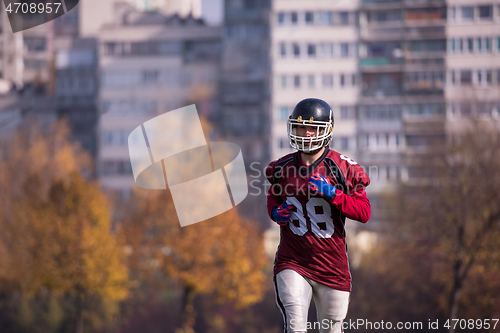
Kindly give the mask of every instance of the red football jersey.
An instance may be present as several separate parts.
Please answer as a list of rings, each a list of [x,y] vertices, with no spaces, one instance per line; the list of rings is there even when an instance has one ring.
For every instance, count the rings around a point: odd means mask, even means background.
[[[301,161],[299,152],[290,154],[270,163],[266,170],[266,176],[271,185],[268,192],[267,203],[268,213],[271,217],[272,208],[280,205],[284,202],[293,205],[297,208],[296,212],[292,212],[289,224],[281,228],[281,241],[275,256],[274,275],[285,269],[292,269],[303,276],[337,290],[346,291],[351,291],[351,277],[348,263],[344,225],[345,217],[365,223],[370,217],[370,203],[366,195],[365,189],[370,183],[369,177],[359,164],[327,147],[322,156],[311,165],[307,166]],[[310,176],[314,173],[318,173],[322,175],[333,185],[337,186],[336,194],[330,202],[320,196],[310,192],[308,184]]]

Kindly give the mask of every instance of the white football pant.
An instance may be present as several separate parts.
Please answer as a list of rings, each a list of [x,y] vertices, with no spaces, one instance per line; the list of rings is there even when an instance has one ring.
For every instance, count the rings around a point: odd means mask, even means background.
[[[319,329],[319,333],[338,333],[343,332],[342,327],[342,323],[347,314],[350,292],[336,290],[306,278],[291,269],[286,269],[275,275],[275,283],[276,303],[283,315],[286,327],[284,333],[299,332],[307,332],[307,327]],[[308,310],[311,302],[313,296],[317,311],[317,322],[307,323]]]

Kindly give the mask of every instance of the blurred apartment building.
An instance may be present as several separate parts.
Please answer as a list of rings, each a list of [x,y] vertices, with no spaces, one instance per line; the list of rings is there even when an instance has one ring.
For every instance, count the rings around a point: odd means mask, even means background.
[[[118,192],[125,196],[133,189],[134,181],[131,171],[127,142],[129,133],[138,126],[159,114],[191,104],[196,103],[200,114],[210,117],[215,107],[214,99],[217,94],[221,42],[220,27],[207,27],[202,20],[189,16],[183,19],[178,15],[166,16],[156,11],[140,11],[129,4],[119,4],[115,9],[115,21],[100,28],[98,39],[100,58],[99,69],[101,77],[99,99],[101,112],[98,129],[98,172],[101,183],[104,188]]]
[[[446,82],[446,2],[442,0],[425,1],[413,0],[363,0],[360,5],[359,16],[360,38],[360,56],[359,67],[362,85],[358,103],[357,116],[357,136],[358,162],[370,169],[371,183],[370,187],[371,199],[375,220],[384,218],[385,214],[380,195],[392,189],[401,181],[407,182],[411,177],[416,178],[414,165],[422,159],[421,153],[434,144],[444,142],[446,126],[446,102],[444,94]]]
[[[98,68],[97,41],[91,38],[85,39],[69,36],[61,36],[55,40],[55,74],[56,78],[55,89],[55,96],[57,104],[57,114],[59,118],[67,118],[68,124],[71,129],[72,139],[78,142],[95,158],[97,153],[96,135],[96,131],[98,116],[97,108],[98,86]]]
[[[431,1],[413,0],[363,0],[360,7],[360,71],[363,84],[358,107],[358,148],[361,162],[366,165],[375,165],[379,168],[374,178],[380,190],[394,184],[394,180],[410,181],[421,177],[420,168],[414,167],[422,152],[433,144],[444,141],[448,133],[459,125],[462,120],[478,115],[490,119],[497,119],[499,98],[498,70],[500,66],[498,33],[500,25],[499,1],[489,0],[435,0]]]
[[[0,71],[0,78],[7,80],[17,89],[21,89],[26,84],[35,85],[41,88],[50,89],[50,84],[53,80],[51,74],[53,55],[54,27],[53,21],[16,33],[12,33],[12,29],[3,4],[0,8],[0,50],[1,54]]]
[[[272,120],[270,147],[272,160],[292,152],[287,133],[287,120],[293,109],[300,100],[311,97],[323,99],[329,103],[333,110],[335,123],[331,148],[356,160],[356,105],[360,88],[358,68],[358,32],[357,19],[358,1],[337,1],[319,0],[311,1],[289,0],[274,0],[270,19],[271,24],[272,94],[270,109]],[[278,225],[272,221],[270,229],[266,231],[265,244],[268,254],[273,255],[279,240]],[[348,228],[354,225],[348,224]]]
[[[356,105],[360,88],[358,69],[358,36],[357,17],[358,1],[324,1],[274,0],[273,4],[272,25],[272,68],[273,82],[271,112],[273,118],[271,147],[272,151],[272,160],[292,152],[286,130],[286,122],[295,105],[304,98],[315,97],[327,101],[334,111],[335,123],[332,145],[333,148],[354,159],[356,158]]]
[[[46,127],[56,120],[55,101],[52,95],[54,80],[53,69],[54,21],[20,32],[12,33],[12,29],[5,10],[5,6],[1,5],[0,10],[0,136],[10,135],[17,126],[23,123],[26,116],[33,116],[37,122]]]
[[[246,166],[249,183],[256,185],[251,188],[248,196],[238,207],[239,212],[258,221],[267,226],[268,219],[264,209],[266,197],[263,188],[265,178],[262,171],[269,162],[270,156],[270,93],[271,65],[269,52],[270,46],[270,1],[256,1],[224,0],[224,24],[223,45],[221,59],[220,96],[219,113],[216,123],[220,124],[220,133],[224,140],[238,144],[242,151]]]
[[[474,1],[454,0],[447,0],[448,9],[446,37],[447,41],[446,56],[446,74],[447,82],[444,92],[447,104],[447,134],[461,129],[464,123],[471,118],[478,118],[491,122],[499,122],[500,100],[500,0],[478,0]]]
[[[23,45],[22,34],[13,34],[4,6],[0,6],[0,78],[6,81],[11,85],[21,88],[23,84],[23,70],[24,66],[23,59]]]
[[[111,22],[116,15],[115,10],[115,4],[120,3],[125,5],[127,4],[138,11],[142,12],[147,11],[157,11],[166,16],[171,16],[176,14],[182,17],[186,17],[191,14],[194,18],[199,18],[201,14],[201,0],[86,0],[80,2],[78,5],[80,13],[79,16],[79,29],[81,37],[97,37],[102,26]]]
[[[271,22],[273,87],[270,111],[273,119],[271,142],[273,159],[291,151],[285,129],[286,120],[296,102],[307,97],[319,97],[329,102],[334,110],[336,120],[332,148],[354,159],[367,169],[372,181],[369,194],[373,207],[381,207],[378,198],[386,191],[390,191],[399,181],[411,181],[422,176],[415,164],[419,162],[426,148],[445,140],[450,131],[460,130],[465,120],[478,115],[485,119],[497,120],[500,104],[500,0],[412,0],[304,1],[274,0]],[[374,221],[384,216],[383,209],[376,209],[373,213]]]

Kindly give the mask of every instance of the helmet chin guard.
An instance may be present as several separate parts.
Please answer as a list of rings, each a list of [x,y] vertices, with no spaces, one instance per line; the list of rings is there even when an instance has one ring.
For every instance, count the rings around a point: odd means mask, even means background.
[[[318,99],[311,98],[300,101],[294,109],[287,122],[287,131],[291,147],[305,153],[311,153],[320,149],[328,145],[332,138],[334,122],[333,116],[333,112],[329,105],[325,101]],[[307,137],[297,135],[297,126],[309,126],[313,128],[315,132],[315,136]]]

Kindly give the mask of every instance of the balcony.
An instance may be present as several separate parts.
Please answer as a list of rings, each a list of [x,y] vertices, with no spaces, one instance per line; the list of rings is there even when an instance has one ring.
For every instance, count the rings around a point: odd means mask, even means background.
[[[404,27],[401,23],[381,24],[368,25],[366,28],[362,28],[360,32],[360,39],[366,41],[389,41],[412,40],[426,40],[444,39],[446,38],[444,25],[440,22],[413,21],[409,23],[404,21]]]
[[[376,28],[371,26],[371,25],[365,28],[360,30],[360,36],[361,40],[370,41],[395,41],[403,39],[403,30],[400,26],[399,22],[396,27],[378,27]]]
[[[361,8],[364,9],[369,9],[367,10],[374,9],[379,10],[386,9],[390,10],[391,9],[398,9],[402,8],[402,0],[362,0],[361,3]]]
[[[400,72],[402,69],[402,65],[404,65],[404,59],[400,58],[386,57],[370,57],[366,58],[360,58],[360,70],[363,72],[369,72],[374,71],[378,72],[382,71],[387,72]]]
[[[405,27],[403,31],[404,39],[410,40],[429,39],[435,40],[436,39],[442,39],[446,38],[444,26],[422,26],[418,27],[414,26],[412,27]],[[421,23],[426,24],[425,21]]]
[[[369,57],[371,58],[366,58],[360,59],[360,65],[369,67],[370,66],[374,66],[395,65],[400,65],[404,63],[403,59],[398,58],[382,57]]]
[[[447,5],[445,0],[404,0],[404,2],[403,3],[405,7],[412,7],[416,8],[421,7],[427,7],[425,8],[432,7],[439,7]]]
[[[407,82],[404,86],[405,90],[405,94],[410,96],[423,95],[442,95],[444,92],[444,85],[442,81],[438,80],[431,81],[430,79],[426,81],[416,82]]]
[[[401,4],[402,2],[402,0],[361,0],[362,4],[379,4],[396,3]]]
[[[382,6],[393,5],[416,8],[421,7],[434,7],[447,5],[445,0],[362,0],[361,3],[362,6]]]

